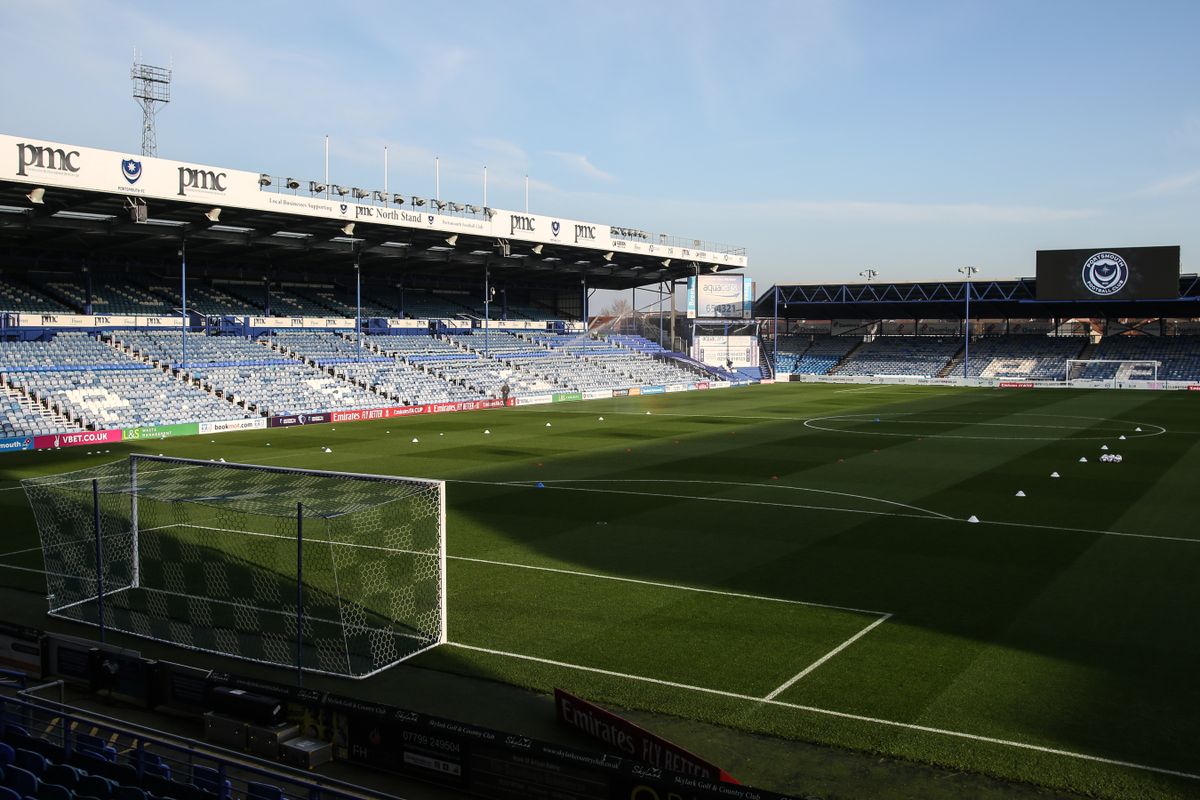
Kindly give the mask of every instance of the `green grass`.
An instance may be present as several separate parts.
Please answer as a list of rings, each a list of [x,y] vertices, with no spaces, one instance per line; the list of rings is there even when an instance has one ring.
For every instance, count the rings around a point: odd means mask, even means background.
[[[1200,780],[1141,767],[1200,775],[1200,690],[1194,675],[1200,642],[1192,611],[1200,606],[1200,529],[1194,524],[1200,436],[1197,398],[1187,393],[969,390],[795,384],[163,441],[140,449],[170,455],[447,479],[450,633],[453,644],[415,659],[420,668],[485,677],[543,691],[559,686],[597,700],[783,737],[863,750],[1107,797],[1191,797],[1200,794]],[[22,476],[76,469],[134,451],[131,445],[93,456],[74,451],[4,456],[0,469],[8,487]],[[36,544],[31,517],[19,490],[0,492],[7,552]],[[38,573],[0,569],[0,582],[33,592],[45,591]],[[880,623],[767,702],[759,700],[881,618]],[[387,700],[388,675],[337,690]],[[37,569],[37,553],[0,558],[0,563]],[[1102,443],[1124,456],[1122,464],[1099,463]],[[1125,766],[1048,751],[1067,751],[1138,766]]]

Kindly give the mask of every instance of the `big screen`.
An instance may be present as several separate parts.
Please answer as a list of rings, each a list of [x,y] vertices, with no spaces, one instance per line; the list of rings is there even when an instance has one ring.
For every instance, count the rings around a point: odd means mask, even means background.
[[[1155,247],[1106,248],[1037,251],[1036,295],[1038,300],[1108,300],[1176,299],[1179,295],[1180,246],[1159,246]]]

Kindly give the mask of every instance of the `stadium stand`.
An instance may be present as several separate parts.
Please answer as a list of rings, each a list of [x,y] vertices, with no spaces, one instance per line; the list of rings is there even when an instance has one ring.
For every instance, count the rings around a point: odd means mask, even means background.
[[[120,332],[116,337],[119,345],[156,363],[183,372],[205,390],[262,415],[282,415],[317,412],[348,408],[375,408],[391,404],[386,398],[337,378],[328,372],[271,349],[266,343],[229,336],[212,336],[196,333],[188,334],[188,358],[186,368],[182,364],[182,343],[179,335],[144,332]]]
[[[1088,358],[1094,359],[1115,360],[1154,360],[1162,362],[1158,370],[1158,380],[1200,380],[1200,336],[1157,337],[1142,335],[1119,335],[1103,338]],[[1150,380],[1154,378],[1153,368],[1148,365],[1123,365],[1110,363],[1085,365],[1077,377],[1098,380]]]
[[[1039,380],[1063,380],[1065,373],[1067,360],[1077,357],[1087,343],[1084,337],[1054,337],[1032,334],[1017,334],[981,338],[970,343],[969,377],[1034,379]]]
[[[282,332],[273,337],[274,344],[295,356],[309,361],[315,366],[331,369],[336,376],[405,405],[413,405],[479,399],[482,393],[466,386],[460,380],[454,383],[418,367],[424,360],[421,354],[432,355],[432,349],[416,349],[408,353],[415,361],[400,360],[397,355],[404,352],[400,347],[385,353],[371,340],[380,338],[425,340],[421,343],[438,341],[426,336],[379,337],[364,337],[363,350],[359,350],[354,336],[312,332]],[[461,357],[470,357],[456,348],[452,348]]]
[[[78,332],[60,332],[47,342],[0,342],[0,359],[8,384],[71,421],[91,429],[230,419],[242,415],[230,404],[186,385],[163,371],[118,352],[90,335]],[[53,432],[57,431],[22,430],[18,434]]]
[[[35,290],[24,282],[10,276],[0,277],[0,310],[11,312],[44,313],[76,313],[76,309],[52,298],[40,290]]]
[[[894,375],[934,377],[941,371],[962,346],[961,340],[936,337],[878,337],[855,351],[829,374],[852,376]]]
[[[778,351],[773,362],[774,369],[778,373],[825,375],[863,341],[860,337],[844,336],[782,336],[778,337]]]

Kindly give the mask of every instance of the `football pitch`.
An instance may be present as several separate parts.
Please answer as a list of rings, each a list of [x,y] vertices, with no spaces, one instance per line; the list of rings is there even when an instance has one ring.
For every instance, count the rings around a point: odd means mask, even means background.
[[[44,595],[35,528],[18,479],[99,464],[134,452],[447,480],[449,643],[408,663],[415,667],[487,678],[547,692],[557,687],[615,706],[655,711],[757,733],[860,750],[1107,797],[1200,797],[1200,631],[1192,614],[1200,607],[1200,398],[1188,393],[779,384],[730,390],[582,402],[171,440],[4,456],[0,463],[0,510],[6,521],[0,558],[0,585]],[[386,675],[338,686],[340,692],[387,701]],[[20,622],[46,626],[41,615]]]

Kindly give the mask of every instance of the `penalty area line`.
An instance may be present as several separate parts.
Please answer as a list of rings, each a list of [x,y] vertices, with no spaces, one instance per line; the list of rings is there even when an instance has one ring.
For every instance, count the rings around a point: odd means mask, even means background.
[[[482,653],[623,679],[790,709],[852,721],[990,744],[1158,774],[1200,782],[1200,774],[1191,773],[1058,748],[1049,747],[960,731],[898,721],[770,699],[732,692],[608,670],[457,642],[447,641],[446,646]]]
[[[764,700],[773,700],[782,693],[871,631],[892,617],[892,614],[886,614],[873,622],[846,640],[829,652],[765,696]]]

